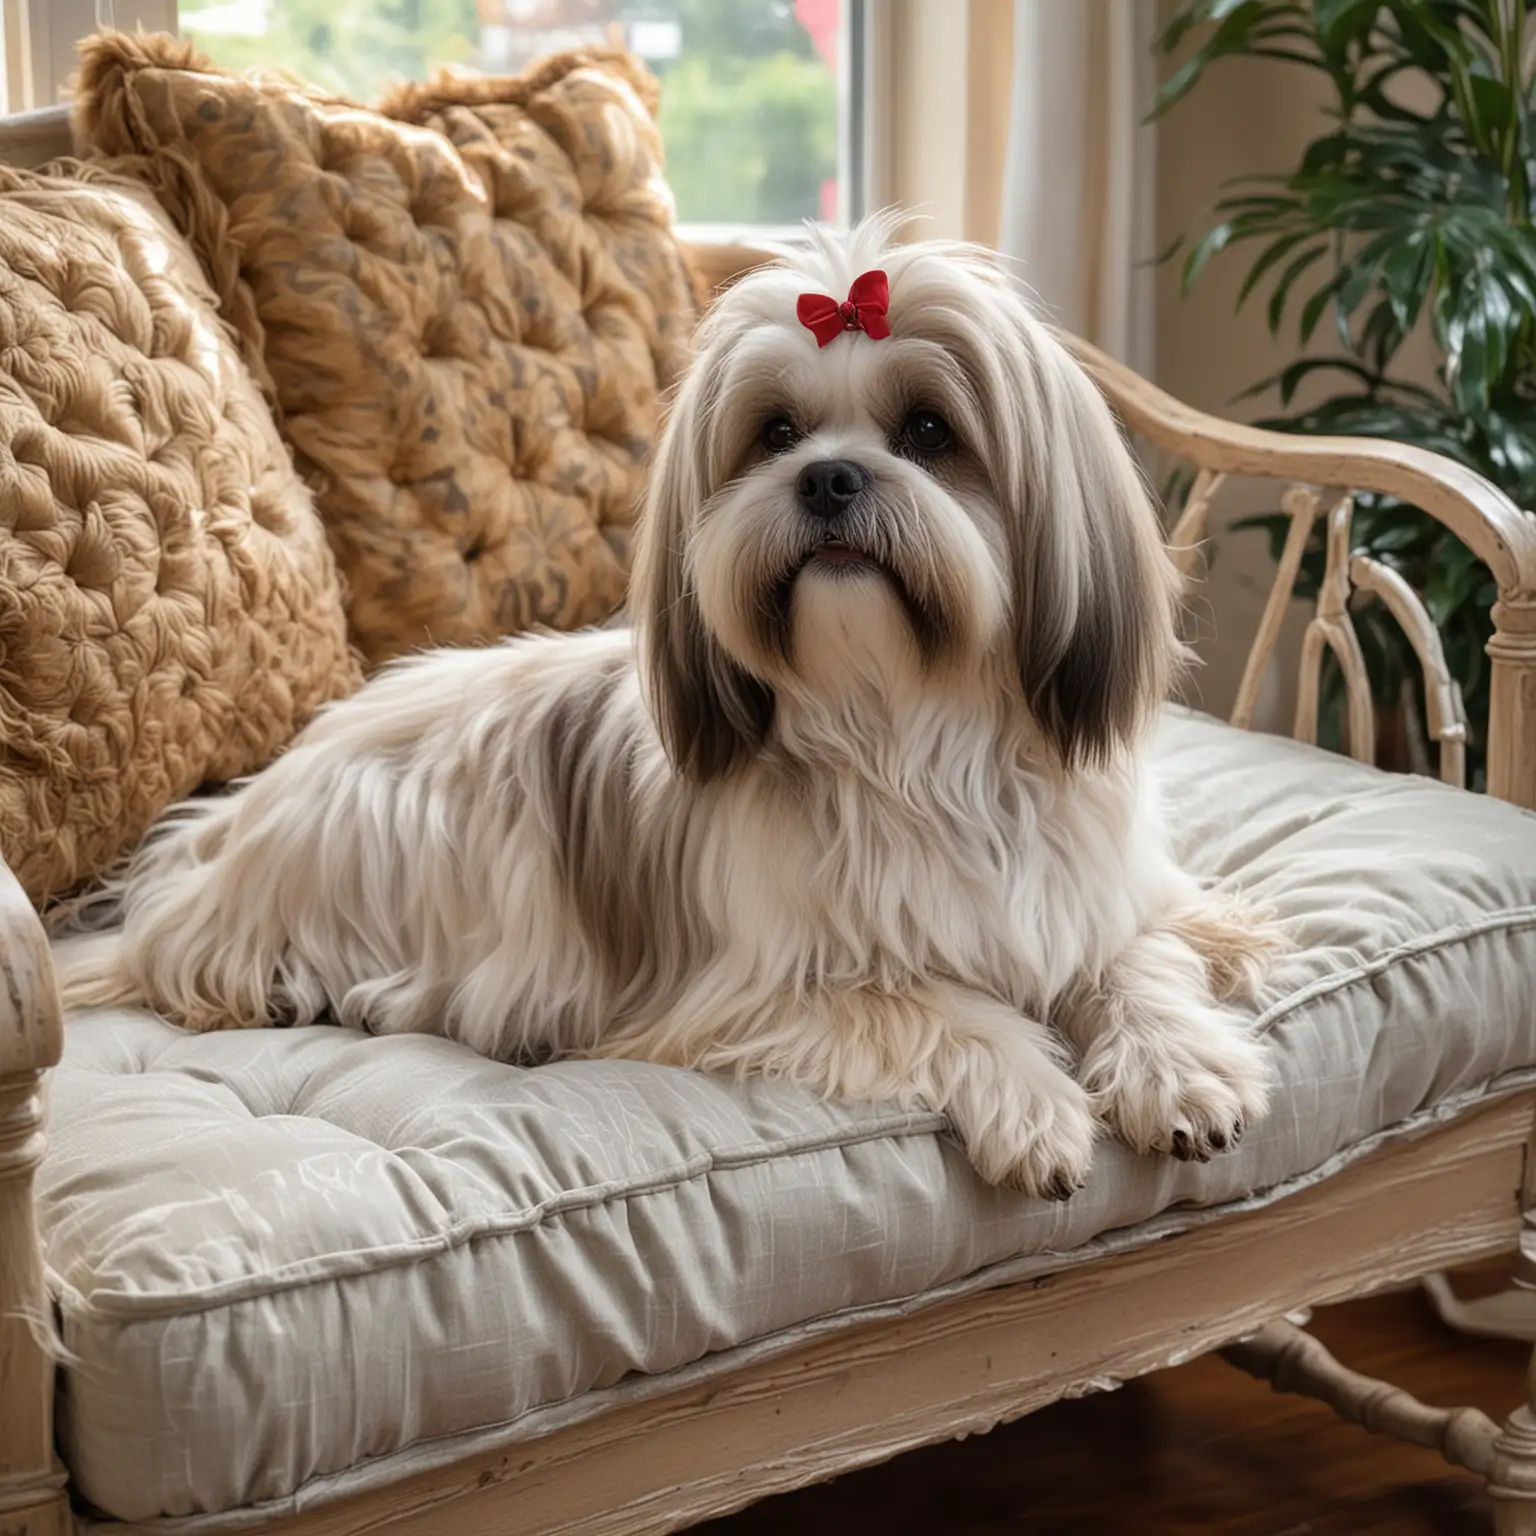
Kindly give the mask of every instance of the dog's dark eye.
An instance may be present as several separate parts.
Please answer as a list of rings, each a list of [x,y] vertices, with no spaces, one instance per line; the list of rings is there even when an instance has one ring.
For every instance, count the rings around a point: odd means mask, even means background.
[[[953,444],[953,434],[946,420],[936,411],[924,407],[909,413],[899,433],[901,444],[914,453],[926,457],[936,456],[948,450]]]
[[[762,429],[760,440],[765,451],[771,454],[778,454],[788,451],[799,439],[799,434],[793,423],[786,418],[780,417],[769,420]]]

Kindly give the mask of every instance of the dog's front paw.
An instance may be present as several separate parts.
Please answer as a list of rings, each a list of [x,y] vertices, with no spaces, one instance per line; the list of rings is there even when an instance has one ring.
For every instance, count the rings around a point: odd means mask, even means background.
[[[1082,1081],[1100,1117],[1135,1151],[1166,1153],[1182,1160],[1207,1161],[1212,1155],[1236,1148],[1245,1133],[1268,1109],[1270,1067],[1266,1048],[1236,1020],[1211,1009],[1196,1009],[1180,1021],[1114,1031],[1098,1040],[1083,1063]]]
[[[1071,1076],[1043,1058],[1028,1075],[1011,1071],[981,1076],[965,1084],[948,1106],[951,1122],[973,1166],[985,1181],[1036,1197],[1059,1201],[1070,1198],[1086,1182],[1098,1129],[1089,1097]]]

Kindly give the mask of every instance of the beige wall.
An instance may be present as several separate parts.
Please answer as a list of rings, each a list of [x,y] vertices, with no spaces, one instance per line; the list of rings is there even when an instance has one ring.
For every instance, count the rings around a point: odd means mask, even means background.
[[[1284,171],[1295,166],[1306,143],[1327,127],[1319,108],[1325,96],[1312,72],[1273,60],[1222,60],[1157,127],[1158,249],[1164,249],[1177,235],[1204,231],[1223,181],[1243,174]],[[1262,298],[1234,314],[1237,293],[1248,263],[1242,247],[1214,259],[1188,297],[1181,297],[1177,262],[1159,271],[1156,308],[1157,382],[1178,398],[1217,414],[1250,416],[1273,404],[1267,400],[1232,403],[1235,395],[1297,355],[1293,329],[1276,341],[1269,337]],[[1268,593],[1272,570],[1262,533],[1224,534],[1227,523],[1245,513],[1275,509],[1279,487],[1243,482],[1224,491],[1212,522],[1217,564],[1208,602],[1196,603],[1197,648],[1205,664],[1193,679],[1192,694],[1203,706],[1225,714],[1235,694],[1249,642]],[[1256,724],[1287,729],[1294,703],[1294,661],[1306,612],[1294,603],[1279,661],[1268,681]]]

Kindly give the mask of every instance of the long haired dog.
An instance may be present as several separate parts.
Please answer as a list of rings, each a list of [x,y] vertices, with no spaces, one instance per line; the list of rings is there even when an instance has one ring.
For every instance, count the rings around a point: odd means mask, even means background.
[[[870,222],[849,236],[818,230],[809,248],[744,278],[713,306],[659,446],[635,564],[632,629],[535,638],[406,659],[322,714],[276,763],[232,794],[190,803],[153,832],[114,891],[122,927],[64,946],[66,996],[74,1004],[144,1003],[195,1030],[335,1018],[379,1032],[438,1031],[494,1057],[605,1056],[786,1078],[842,1100],[892,1099],[941,1109],[984,1179],[1060,1199],[1083,1183],[1100,1121],[1138,1149],[1203,1159],[1234,1144],[1266,1106],[1266,1054],[1219,999],[1258,979],[1271,941],[1264,928],[1205,893],[1172,861],[1143,744],[1178,659],[1175,579],[1148,496],[1103,399],[984,251],[953,244],[890,245],[888,226]]]

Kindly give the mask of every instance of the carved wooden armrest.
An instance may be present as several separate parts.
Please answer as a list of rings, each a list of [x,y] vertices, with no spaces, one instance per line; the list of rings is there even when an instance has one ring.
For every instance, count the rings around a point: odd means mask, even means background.
[[[50,950],[41,922],[13,873],[0,861],[0,1383],[0,1530],[24,1530],[28,1536],[62,1536],[70,1528],[63,1475],[54,1455],[52,1418],[54,1357],[50,1349],[51,1305],[45,1284],[33,1199],[33,1174],[44,1150],[42,1090],[44,1072],[59,1061],[63,1045],[63,1019]]]
[[[1437,634],[1416,594],[1394,573],[1365,557],[1351,555],[1348,540],[1352,492],[1389,494],[1425,512],[1457,535],[1489,568],[1500,594],[1493,610],[1491,701],[1487,735],[1487,772],[1489,793],[1536,809],[1536,519],[1475,472],[1425,449],[1387,441],[1283,434],[1220,420],[1183,405],[1086,343],[1065,335],[1062,339],[1102,389],[1127,428],[1197,469],[1195,485],[1170,539],[1182,569],[1189,571],[1212,498],[1227,475],[1257,476],[1293,483],[1282,504],[1292,518],[1291,533],[1239,694],[1233,722],[1246,726],[1314,520],[1327,504],[1329,561],[1317,612],[1305,644],[1296,734],[1305,737],[1315,729],[1317,663],[1325,646],[1335,650],[1348,684],[1352,754],[1370,759],[1370,699],[1346,607],[1351,587],[1375,592],[1402,625],[1424,665],[1429,726],[1442,742],[1442,775],[1459,782],[1463,730],[1459,697],[1445,667]]]

